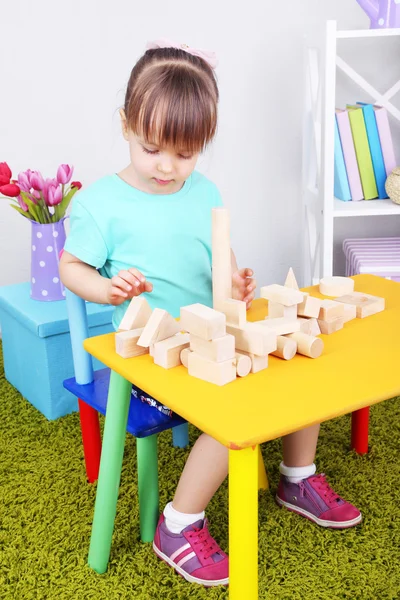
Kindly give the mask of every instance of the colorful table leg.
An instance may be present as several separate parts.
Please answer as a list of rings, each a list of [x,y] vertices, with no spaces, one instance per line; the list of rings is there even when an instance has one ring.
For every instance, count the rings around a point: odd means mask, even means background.
[[[173,444],[175,447],[184,448],[189,445],[188,423],[183,423],[183,424],[173,428],[172,430],[173,438]]]
[[[264,462],[261,451],[261,447],[259,444],[258,449],[258,488],[261,489],[267,490],[269,488],[269,484],[267,475]]]
[[[368,453],[368,441],[369,419],[369,407],[368,407],[352,412],[352,420],[351,443],[352,448],[359,454],[364,454]]]
[[[106,416],[104,430],[100,467],[88,561],[90,567],[99,573],[104,573],[107,569],[111,546],[121,473],[128,415],[130,403],[132,384],[115,372],[111,371]]]
[[[87,478],[89,483],[95,482],[98,478],[101,453],[101,439],[99,421],[98,411],[93,408],[80,399],[78,399],[82,439],[85,462]]]
[[[229,596],[230,600],[258,600],[258,488],[259,450],[257,446],[239,450],[229,450],[229,549],[230,571]]]
[[[151,542],[153,541],[159,515],[159,499],[158,476],[157,434],[143,438],[137,438],[136,442],[137,446],[138,486],[139,503],[141,540],[144,542]]]

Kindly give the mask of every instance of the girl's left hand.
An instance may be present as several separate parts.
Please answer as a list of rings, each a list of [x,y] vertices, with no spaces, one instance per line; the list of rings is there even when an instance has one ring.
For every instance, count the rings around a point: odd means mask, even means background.
[[[253,274],[254,274],[252,270],[248,268],[244,268],[237,271],[232,275],[232,298],[238,300],[246,302],[246,309],[248,310],[250,307],[255,295],[255,291],[257,284],[256,280],[252,278]]]

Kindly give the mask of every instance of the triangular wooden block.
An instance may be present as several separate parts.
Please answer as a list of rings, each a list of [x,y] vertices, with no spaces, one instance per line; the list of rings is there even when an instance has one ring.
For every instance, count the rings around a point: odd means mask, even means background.
[[[142,334],[137,342],[138,346],[148,347],[152,344],[170,337],[180,332],[181,328],[178,322],[166,311],[159,308],[153,310],[150,318],[145,326]]]
[[[287,287],[294,289],[299,290],[299,286],[298,285],[292,268],[290,268],[287,277],[285,281],[284,286]]]
[[[152,309],[144,296],[135,296],[131,301],[118,329],[120,331],[126,331],[145,327],[152,313]]]

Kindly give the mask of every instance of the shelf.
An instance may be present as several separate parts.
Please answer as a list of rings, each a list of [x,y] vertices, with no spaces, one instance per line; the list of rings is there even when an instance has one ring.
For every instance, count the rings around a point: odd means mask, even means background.
[[[345,202],[334,198],[334,204],[333,217],[372,216],[400,215],[400,206],[389,199],[375,200],[364,200],[356,202],[351,201]]]
[[[385,28],[381,29],[377,29],[355,30],[341,30],[336,32],[336,37],[342,39],[363,38],[384,37],[395,36],[400,35],[400,28]]]

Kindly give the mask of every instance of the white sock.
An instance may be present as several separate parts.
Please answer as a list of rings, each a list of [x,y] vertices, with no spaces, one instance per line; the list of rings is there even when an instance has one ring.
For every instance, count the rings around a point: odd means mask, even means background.
[[[280,467],[280,473],[288,478],[289,482],[294,483],[298,483],[302,480],[306,478],[315,474],[316,472],[316,465],[313,463],[310,465],[302,467],[287,467],[282,461]]]
[[[179,534],[183,529],[199,520],[203,520],[205,517],[205,511],[197,514],[188,514],[177,511],[170,502],[166,506],[163,513],[165,518],[165,522],[168,529],[171,533]]]

